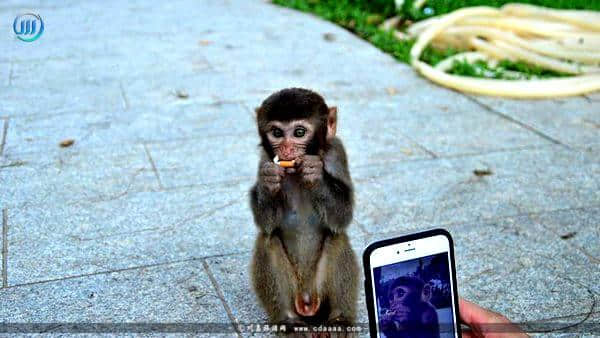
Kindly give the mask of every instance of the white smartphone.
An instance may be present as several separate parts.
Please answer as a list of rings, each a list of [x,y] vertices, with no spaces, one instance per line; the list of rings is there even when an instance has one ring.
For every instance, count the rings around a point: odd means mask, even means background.
[[[376,242],[368,246],[363,255],[363,262],[365,274],[365,289],[369,317],[370,337],[392,338],[397,337],[444,338],[460,338],[461,334],[458,309],[458,297],[452,237],[445,229],[435,229],[427,231]]]

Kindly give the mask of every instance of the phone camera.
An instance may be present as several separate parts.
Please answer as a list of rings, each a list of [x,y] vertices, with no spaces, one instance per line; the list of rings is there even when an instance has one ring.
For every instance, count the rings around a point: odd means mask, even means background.
[[[400,254],[399,250],[398,252],[397,250],[397,254]]]

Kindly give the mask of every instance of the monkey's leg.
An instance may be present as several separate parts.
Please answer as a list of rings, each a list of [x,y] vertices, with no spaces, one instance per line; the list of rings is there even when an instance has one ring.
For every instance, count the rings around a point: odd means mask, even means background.
[[[356,257],[350,245],[347,235],[344,233],[339,233],[326,238],[324,245],[323,254],[318,264],[318,279],[322,278],[323,282],[324,293],[327,298],[331,309],[328,318],[328,323],[339,325],[350,325],[356,320],[356,311],[360,273]]]
[[[253,286],[262,305],[269,317],[270,323],[279,323],[300,324],[301,322],[295,312],[293,300],[296,293],[297,285],[296,276],[279,237],[275,236],[270,236],[260,233],[256,239],[251,271]]]

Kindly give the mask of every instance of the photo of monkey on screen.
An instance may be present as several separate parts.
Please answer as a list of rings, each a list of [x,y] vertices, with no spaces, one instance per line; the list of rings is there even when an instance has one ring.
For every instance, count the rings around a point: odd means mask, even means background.
[[[415,337],[428,338],[453,337],[453,326],[452,303],[449,270],[447,252],[434,255],[374,268],[374,276],[380,337]]]

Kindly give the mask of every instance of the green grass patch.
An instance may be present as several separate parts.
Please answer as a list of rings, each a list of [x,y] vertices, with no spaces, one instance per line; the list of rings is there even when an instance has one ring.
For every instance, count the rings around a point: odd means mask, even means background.
[[[530,65],[522,62],[517,62],[506,60],[500,61],[497,66],[491,67],[488,62],[481,60],[470,63],[464,61],[455,61],[452,68],[447,73],[465,76],[515,80],[521,79],[542,78],[547,78],[569,76],[568,74],[561,73],[541,68],[534,65]],[[514,72],[521,73],[516,75]]]
[[[516,1],[506,0],[428,0],[422,8],[418,10],[413,8],[415,0],[405,0],[405,1],[400,11],[404,16],[413,20],[421,20],[433,16],[447,13],[463,7],[480,6],[500,7],[505,4],[517,2],[559,9],[582,9],[600,11],[600,1],[592,0],[520,0]]]
[[[395,38],[392,33],[384,31],[378,28],[379,24],[388,18],[398,14],[417,20],[444,13],[466,6],[483,5],[498,7],[506,3],[515,1],[495,0],[428,0],[420,11],[412,10],[414,0],[406,0],[400,12],[397,11],[393,0],[272,0],[273,3],[313,14],[335,23],[368,41],[381,50],[402,62],[409,63],[410,59],[409,55],[414,41],[402,41]],[[510,70],[522,72],[527,76],[547,77],[564,75],[520,62],[503,61],[496,70],[485,65],[486,73],[476,69],[484,66],[480,65],[470,65],[464,62],[460,65],[456,65],[451,71],[459,75],[481,77],[493,71],[500,78],[515,78],[510,76],[503,76],[503,70]],[[600,1],[580,0],[532,0],[523,2],[557,8],[584,9],[600,10]],[[461,51],[453,49],[439,51],[428,46],[420,58],[433,66],[445,58]]]
[[[364,0],[360,1],[346,0],[273,0],[273,3],[306,12],[312,13],[316,15],[341,26],[371,43],[383,51],[391,55],[398,60],[405,63],[410,62],[409,53],[415,41],[401,41],[395,38],[392,33],[384,31],[378,28],[379,24],[384,20],[397,14],[393,0]],[[422,60],[434,64],[449,55],[453,51],[437,51],[429,48],[423,53]]]

